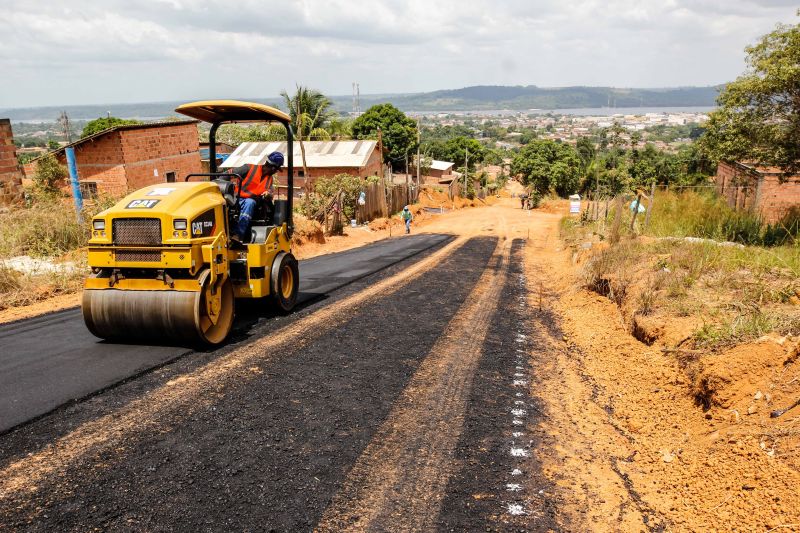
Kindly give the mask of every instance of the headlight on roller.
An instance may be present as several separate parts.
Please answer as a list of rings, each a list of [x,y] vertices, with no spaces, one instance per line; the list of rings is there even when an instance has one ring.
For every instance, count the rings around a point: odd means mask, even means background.
[[[102,219],[94,219],[92,225],[93,223],[93,229],[96,230],[100,231],[105,229],[105,221]]]
[[[175,219],[173,222],[173,228],[176,230],[186,230],[187,228],[187,220],[185,219]]]

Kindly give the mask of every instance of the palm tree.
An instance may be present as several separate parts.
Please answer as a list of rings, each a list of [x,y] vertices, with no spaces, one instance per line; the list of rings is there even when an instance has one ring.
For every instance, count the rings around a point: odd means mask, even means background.
[[[330,135],[325,128],[326,124],[337,114],[331,110],[332,101],[320,92],[297,84],[295,93],[291,97],[285,89],[281,94],[288,109],[295,131],[295,136],[300,145],[304,176],[306,180],[306,187],[309,188],[311,183],[306,160],[305,148],[303,143],[303,139],[329,139]]]

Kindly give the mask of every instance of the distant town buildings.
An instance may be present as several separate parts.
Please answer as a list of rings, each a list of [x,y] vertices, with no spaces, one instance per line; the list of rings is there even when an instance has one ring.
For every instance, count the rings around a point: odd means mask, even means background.
[[[639,132],[643,141],[653,143],[657,149],[672,150],[679,144],[689,142],[689,139],[681,139],[670,142],[659,139],[648,131],[658,126],[671,127],[701,124],[708,120],[708,114],[700,112],[652,112],[641,114],[581,115],[557,114],[534,112],[484,113],[478,111],[446,114],[440,113],[422,115],[425,125],[452,126],[473,126],[475,136],[480,136],[482,127],[490,124],[507,132],[499,139],[484,139],[496,148],[510,149],[520,146],[523,136],[522,130],[536,130],[539,139],[547,139],[574,144],[580,136],[595,135],[601,130],[618,125],[624,130],[621,140],[629,142],[633,133]]]

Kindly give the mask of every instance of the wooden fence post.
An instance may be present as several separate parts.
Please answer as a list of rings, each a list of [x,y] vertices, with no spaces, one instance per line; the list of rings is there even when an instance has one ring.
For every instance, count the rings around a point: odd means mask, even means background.
[[[615,199],[615,210],[616,210],[613,224],[612,229],[611,238],[610,240],[612,244],[619,242],[620,236],[620,228],[622,217],[623,202],[623,198],[622,194],[618,194]]]
[[[636,200],[632,214],[632,218],[630,226],[630,231],[632,235],[634,232],[634,227],[636,218],[638,214],[639,207],[641,203],[641,193],[637,192]]]
[[[643,228],[642,233],[645,233],[648,227],[651,216],[653,210],[654,202],[656,188],[656,184],[654,181],[651,186],[651,191],[650,195],[648,208],[646,214]]]

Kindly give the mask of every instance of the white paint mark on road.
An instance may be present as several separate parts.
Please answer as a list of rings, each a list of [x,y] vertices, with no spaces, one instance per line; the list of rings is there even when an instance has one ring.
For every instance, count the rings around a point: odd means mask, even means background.
[[[511,472],[512,477],[513,476],[517,476],[522,475],[523,472],[520,469],[516,468]]]
[[[528,384],[529,383],[525,380],[514,380],[513,383],[514,386],[524,386]]]
[[[512,492],[518,492],[522,490],[522,488],[521,484],[513,483],[509,483],[507,484],[506,485],[506,490]]]
[[[507,506],[508,513],[515,516],[523,515],[527,515],[527,512],[522,504],[514,503],[509,503]]]
[[[527,414],[526,410],[522,409],[512,409],[511,412],[514,416],[519,417],[525,416]]]
[[[513,432],[512,435],[514,438],[518,438],[522,437],[523,433],[521,432]]]
[[[524,425],[524,424],[523,420],[517,419],[513,419],[512,424],[517,426]]]
[[[516,400],[514,401],[515,405],[518,405],[525,406],[525,402],[520,400]]]
[[[517,373],[514,374],[514,377],[518,378],[522,378],[526,376],[522,373],[517,372]]]
[[[513,457],[529,457],[529,452],[523,448],[518,448],[512,447],[510,450],[510,455]]]

